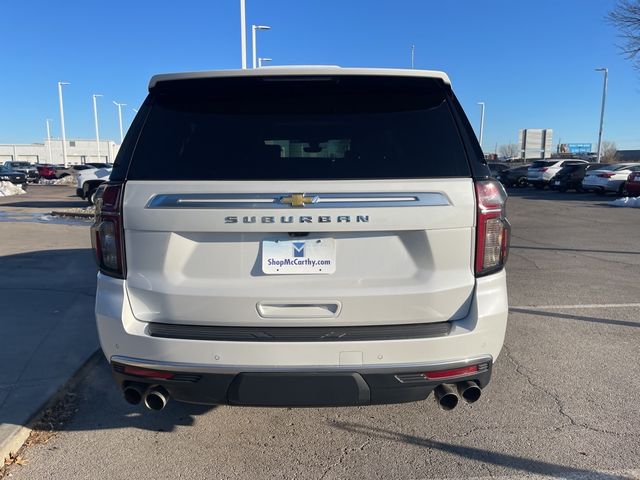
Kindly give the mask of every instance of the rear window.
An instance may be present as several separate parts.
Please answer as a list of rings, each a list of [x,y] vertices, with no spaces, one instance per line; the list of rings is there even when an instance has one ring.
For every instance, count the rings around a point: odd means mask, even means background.
[[[471,176],[471,172],[444,85],[439,80],[419,78],[369,77],[346,76],[342,77],[247,78],[192,80],[161,83],[153,90],[148,101],[150,108],[134,150],[127,176],[130,180],[265,180],[411,178]]]

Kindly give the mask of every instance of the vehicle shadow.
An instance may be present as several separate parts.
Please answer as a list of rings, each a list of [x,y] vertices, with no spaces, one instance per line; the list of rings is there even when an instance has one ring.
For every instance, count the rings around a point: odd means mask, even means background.
[[[76,199],[67,201],[61,200],[52,200],[48,201],[44,200],[39,201],[33,200],[19,201],[7,203],[0,203],[0,207],[32,208],[80,208],[88,206],[87,202],[82,200],[77,197],[73,197]]]
[[[614,200],[619,197],[613,194],[602,195],[586,192],[580,193],[575,191],[561,192],[548,189],[543,190],[530,187],[522,188],[508,188],[506,189],[509,196],[515,198],[522,198],[536,200],[552,200],[575,201],[581,201],[593,203],[601,205],[607,205],[607,202]]]
[[[527,474],[545,475],[560,478],[597,478],[601,480],[620,480],[625,478],[617,475],[605,474],[599,472],[551,463],[534,459],[487,450],[479,448],[451,444],[430,439],[377,427],[360,425],[354,423],[338,421],[328,424],[334,427],[347,432],[394,442],[398,442],[427,449],[439,450],[465,459],[469,459],[523,472]]]

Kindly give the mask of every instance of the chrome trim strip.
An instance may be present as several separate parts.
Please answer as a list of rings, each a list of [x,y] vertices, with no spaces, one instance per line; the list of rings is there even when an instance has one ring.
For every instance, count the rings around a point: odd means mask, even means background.
[[[314,201],[301,207],[295,207],[281,202],[283,198],[291,196],[291,193],[279,194],[220,194],[198,193],[170,194],[157,194],[150,199],[145,208],[152,209],[175,209],[179,208],[194,209],[242,208],[247,209],[293,209],[368,207],[425,206],[446,206],[451,205],[449,198],[442,192],[423,192],[421,193],[321,193],[305,194],[306,197],[312,197]]]
[[[194,364],[140,359],[117,355],[111,357],[110,362],[137,367],[179,372],[198,373],[229,373],[233,374],[249,372],[327,372],[346,371],[362,373],[394,373],[443,370],[462,367],[474,364],[493,362],[492,355],[484,355],[449,361],[404,364],[337,365],[329,366],[325,365],[317,366],[295,366],[279,365],[275,366],[265,365],[228,365]]]

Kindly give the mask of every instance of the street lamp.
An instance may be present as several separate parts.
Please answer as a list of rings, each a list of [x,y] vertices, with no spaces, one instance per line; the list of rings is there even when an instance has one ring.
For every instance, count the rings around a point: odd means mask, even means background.
[[[484,124],[485,108],[485,102],[478,102],[478,106],[479,104],[481,108],[481,120],[480,124],[479,141],[481,147],[482,149],[483,139]]]
[[[96,138],[97,150],[97,154],[98,162],[100,162],[100,148],[99,129],[97,109],[97,105],[96,98],[104,96],[100,94],[92,94],[93,104],[93,108],[95,128]]]
[[[263,62],[271,62],[272,60],[272,58],[263,57],[259,57],[258,60],[258,68],[260,68],[263,66]]]
[[[598,140],[597,159],[597,163],[600,163],[601,159],[602,149],[602,141],[603,129],[605,106],[607,92],[608,78],[608,68],[596,68],[595,71],[604,71],[604,79],[602,99],[601,110],[599,131]]]
[[[256,67],[257,50],[256,45],[256,31],[259,30],[270,30],[271,28],[270,26],[258,25],[252,25],[252,68],[255,69]]]
[[[240,4],[241,36],[241,63],[242,69],[247,69],[246,60],[247,60],[246,55],[246,17],[245,0],[240,0]]]
[[[121,143],[120,141],[121,145],[123,141],[123,137],[122,116],[122,107],[127,105],[126,104],[113,101],[113,104],[117,106],[118,107],[119,127],[120,137]]]
[[[50,131],[50,125],[51,119],[45,119],[47,135],[48,155],[48,164],[52,164],[51,140]]]
[[[412,45],[411,48],[411,68],[414,69],[414,65],[415,49],[415,45]]]
[[[58,82],[59,104],[61,123],[62,148],[63,156],[63,162],[65,169],[67,166],[66,136],[65,131],[64,114],[63,101],[62,86],[71,84],[68,82]]]

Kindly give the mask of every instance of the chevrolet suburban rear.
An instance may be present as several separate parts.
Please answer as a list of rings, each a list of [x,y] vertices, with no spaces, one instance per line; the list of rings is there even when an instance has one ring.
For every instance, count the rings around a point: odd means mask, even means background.
[[[96,313],[101,346],[127,401],[162,410],[169,399],[206,404],[289,406],[365,405],[423,400],[434,390],[439,403],[445,410],[455,407],[460,397],[471,403],[479,398],[503,344],[508,311],[505,272],[509,227],[505,212],[506,195],[500,184],[491,178],[478,143],[445,73],[432,71],[322,67],[295,67],[160,75],[152,78],[147,97],[124,140],[108,182],[101,187],[92,238],[99,266]]]

